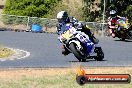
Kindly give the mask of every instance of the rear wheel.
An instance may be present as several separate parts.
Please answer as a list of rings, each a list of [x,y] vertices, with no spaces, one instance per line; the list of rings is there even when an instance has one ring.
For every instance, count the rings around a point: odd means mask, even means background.
[[[96,47],[95,49],[95,53],[97,53],[97,55],[94,59],[98,61],[102,61],[104,59],[104,55],[103,51],[101,47]]]
[[[69,47],[74,55],[79,61],[84,62],[86,61],[85,56],[84,54],[83,56],[83,51],[79,51],[77,48],[77,45],[75,43],[71,43],[69,46]]]

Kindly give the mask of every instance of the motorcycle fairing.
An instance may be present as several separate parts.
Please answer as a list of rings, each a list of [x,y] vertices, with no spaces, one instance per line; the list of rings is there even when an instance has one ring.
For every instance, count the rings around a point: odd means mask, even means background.
[[[94,44],[91,40],[87,40],[89,39],[84,36],[85,35],[78,34],[76,36],[83,44],[85,49],[84,49],[87,55],[90,55],[88,54],[93,53],[94,45]]]
[[[93,53],[94,46],[94,42],[93,44],[89,39],[88,41],[84,43],[84,45],[86,48],[86,52],[89,56],[89,54]]]

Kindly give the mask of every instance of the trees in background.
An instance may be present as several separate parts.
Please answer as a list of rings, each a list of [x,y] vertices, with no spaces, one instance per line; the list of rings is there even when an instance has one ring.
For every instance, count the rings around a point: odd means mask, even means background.
[[[60,0],[7,0],[5,5],[4,12],[2,13],[9,14],[24,16],[39,17],[45,17],[50,13],[48,12],[57,5]]]
[[[112,1],[108,4],[108,8],[110,4],[110,6],[113,5],[113,7],[117,10],[117,14],[125,17],[128,17],[131,22],[132,20],[132,0],[110,0]]]
[[[107,18],[109,15],[109,11],[112,9],[116,10],[118,15],[127,17],[131,22],[132,20],[132,0],[126,0],[128,1],[124,0],[105,0],[106,3],[104,4],[106,5],[105,10],[105,17]],[[83,8],[83,10],[86,22],[87,21],[96,21],[100,20],[101,22],[102,17],[104,2],[104,0],[84,0],[84,4],[85,4]],[[99,9],[95,8],[97,7],[101,9]]]
[[[4,8],[4,12],[3,13],[7,14],[16,15],[25,16],[38,17],[42,17],[55,18],[56,16],[55,14],[60,10],[64,10],[66,9],[69,13],[78,18],[80,19],[78,20],[93,21],[101,21],[102,19],[103,8],[104,4],[104,0],[7,0]],[[132,4],[131,6],[132,0],[105,0],[106,4],[105,2],[106,7],[105,12],[105,19],[106,17],[106,20],[109,15],[110,8],[111,9],[116,9],[118,14],[118,15],[128,17],[129,20],[132,21]],[[84,3],[81,5],[82,1]],[[72,1],[72,5],[71,3]]]

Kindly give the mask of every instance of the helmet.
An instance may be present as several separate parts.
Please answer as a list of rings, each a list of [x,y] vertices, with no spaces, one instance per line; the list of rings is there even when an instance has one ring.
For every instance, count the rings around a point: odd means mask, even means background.
[[[57,18],[59,23],[64,22],[66,21],[68,17],[68,13],[65,11],[61,11],[57,14]]]
[[[116,16],[116,11],[115,10],[111,10],[110,13],[111,16],[114,17]]]

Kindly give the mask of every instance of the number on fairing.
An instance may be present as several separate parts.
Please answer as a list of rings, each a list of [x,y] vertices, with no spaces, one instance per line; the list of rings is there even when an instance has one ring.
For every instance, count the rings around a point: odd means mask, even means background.
[[[85,37],[79,34],[77,34],[76,37],[83,42],[87,40],[84,38]]]
[[[89,45],[92,46],[93,45],[92,41],[91,43],[87,43],[88,47]]]

